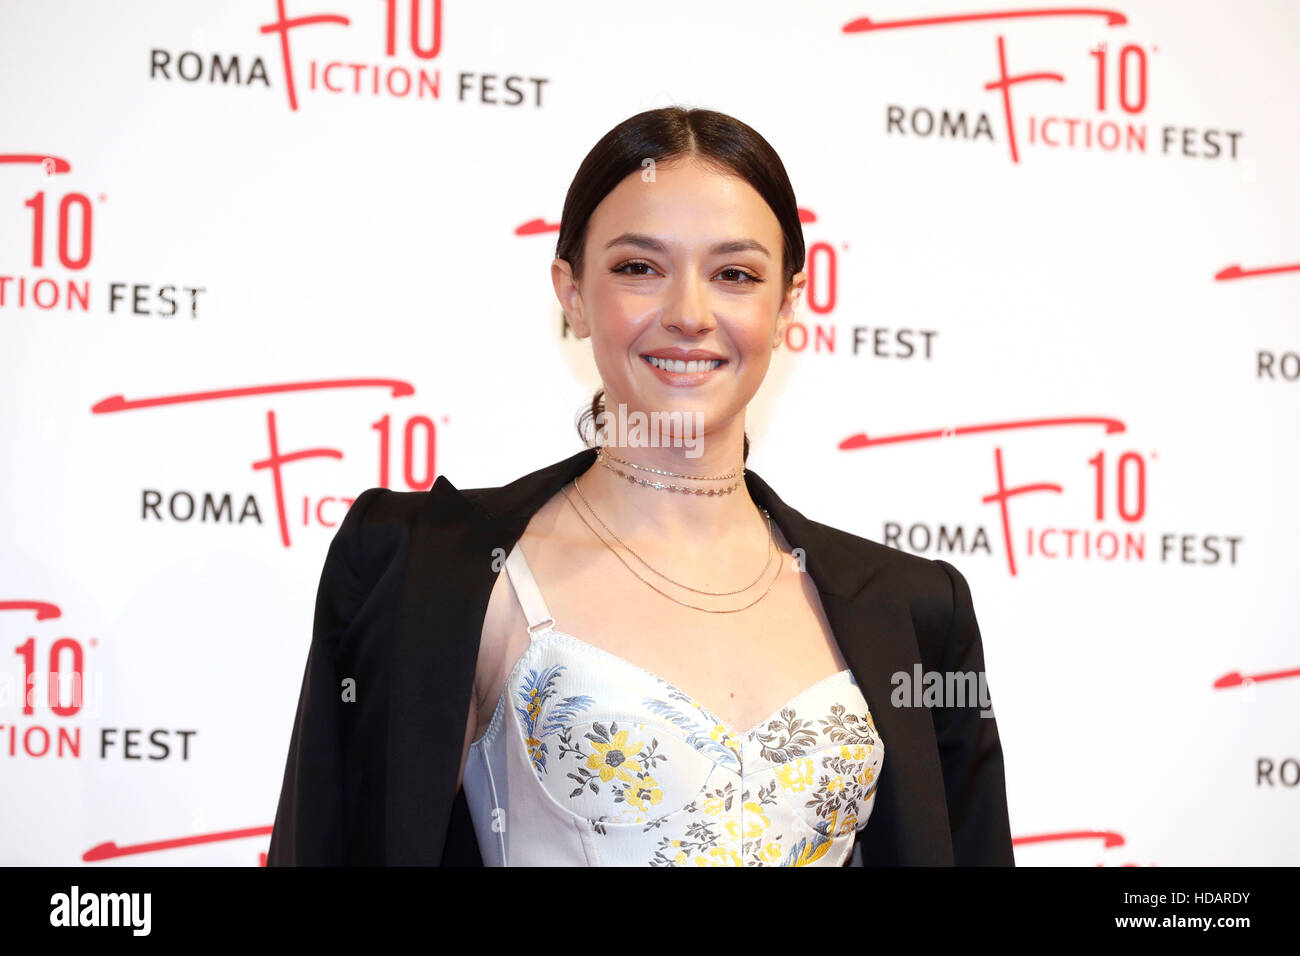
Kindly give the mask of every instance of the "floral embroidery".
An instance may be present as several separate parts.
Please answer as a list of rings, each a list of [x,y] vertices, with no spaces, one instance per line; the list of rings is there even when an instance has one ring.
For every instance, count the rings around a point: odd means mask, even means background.
[[[588,824],[619,860],[631,848],[634,835],[662,831],[643,861],[652,866],[802,866],[839,862],[847,851],[844,846],[870,815],[884,749],[869,709],[851,709],[837,699],[795,697],[777,716],[741,737],[696,702],[659,677],[660,694],[636,700],[646,722],[590,720],[596,699],[588,695],[561,696],[570,674],[559,664],[529,671],[515,695],[527,754],[540,782],[565,777],[575,784],[567,795],[576,816]],[[844,687],[852,689],[859,708],[863,702],[850,673]],[[683,806],[679,802],[696,780],[700,787]],[[564,791],[550,791],[563,803]]]
[[[629,747],[626,742],[628,730],[616,731],[617,723],[612,725],[614,732],[611,739],[600,724],[595,725],[596,732],[583,735],[593,741],[593,749],[597,752],[591,753],[586,768],[597,771],[602,781],[609,782],[616,774],[622,781],[630,781],[634,779],[633,774],[640,773],[641,765],[627,755],[636,754],[642,746],[640,740]]]
[[[787,866],[804,866],[809,865],[824,856],[832,845],[833,841],[828,835],[829,825],[823,821],[815,825],[816,835],[810,838],[806,837],[798,841],[791,849],[782,865]]]
[[[868,804],[875,792],[875,771],[871,761],[878,742],[870,715],[845,714],[844,706],[837,703],[830,708],[830,716],[819,721],[824,736],[831,741],[844,741],[838,746],[824,746],[816,753],[816,761],[805,757],[775,768],[776,779],[787,794],[808,794],[803,806],[812,809],[822,820],[813,826],[820,834],[801,848],[796,847],[786,865],[803,865],[819,858],[825,851],[820,839],[850,834],[858,827],[859,809]],[[791,726],[794,722],[794,713],[788,719]]]
[[[627,802],[643,812],[660,803],[663,797],[663,792],[656,780],[648,775],[644,775],[624,791],[623,795]]]
[[[765,728],[766,732],[758,730],[751,734],[752,738],[761,743],[760,757],[778,763],[783,763],[805,754],[807,749],[813,746],[817,740],[817,735],[810,722],[799,718],[793,708],[785,708],[780,713],[780,718],[770,721]]]
[[[757,854],[760,865],[766,865],[775,863],[781,858],[782,850],[779,842],[773,842],[766,844]]]
[[[700,866],[739,866],[743,865],[739,856],[734,850],[726,847],[712,847],[707,854],[696,858],[695,863]]]
[[[813,781],[814,764],[812,760],[807,758],[796,761],[791,761],[777,768],[775,772],[777,779],[784,788],[793,792],[803,792]]]
[[[733,750],[736,755],[738,764],[741,750],[741,742],[734,734],[730,733],[724,725],[716,722],[710,731],[710,738]]]
[[[616,721],[608,726],[596,721],[582,737],[592,743],[590,752],[584,751],[580,740],[574,741],[572,725],[561,730],[558,760],[572,754],[579,762],[566,776],[576,782],[577,786],[569,795],[570,799],[578,798],[586,790],[600,795],[603,785],[609,784],[614,803],[625,803],[630,809],[627,817],[619,817],[619,822],[646,822],[644,815],[662,803],[664,794],[660,784],[650,772],[659,763],[667,760],[667,756],[659,752],[659,740],[653,739],[647,744],[639,738],[629,744],[630,729],[620,729]],[[601,822],[609,817],[605,815],[598,818]]]
[[[594,698],[583,695],[562,698],[551,710],[544,724],[540,719],[543,706],[548,699],[555,694],[554,686],[565,669],[564,665],[553,665],[540,672],[534,669],[529,671],[518,694],[524,706],[515,708],[527,730],[526,744],[529,757],[539,777],[546,771],[548,751],[545,738],[561,732],[566,721],[570,721],[578,714],[588,709],[595,703]]]
[[[704,754],[733,769],[739,770],[741,765],[740,754],[741,744],[725,727],[703,712],[698,705],[691,702],[692,713],[675,706],[667,700],[656,698],[646,698],[641,703],[650,713],[661,718],[680,730],[687,743]],[[677,696],[677,692],[668,694],[670,698]]]

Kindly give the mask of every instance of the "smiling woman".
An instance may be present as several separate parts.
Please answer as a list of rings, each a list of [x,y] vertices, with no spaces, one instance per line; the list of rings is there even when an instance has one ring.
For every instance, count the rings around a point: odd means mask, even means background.
[[[974,703],[924,709],[890,707],[892,674],[922,671],[983,671],[982,645],[968,586],[953,565],[905,553],[803,517],[749,469],[745,417],[807,281],[798,206],[784,167],[772,147],[746,123],[714,111],[671,107],[637,114],[606,133],[582,162],[566,197],[551,277],[569,325],[591,345],[603,387],[592,403],[588,449],[499,487],[458,490],[443,476],[427,493],[397,494],[376,487],[360,495],[335,538],[322,577],[314,636],[268,862],[650,865],[1012,864],[1001,746],[994,721]],[[646,441],[603,427],[606,406],[659,423]],[[344,676],[371,691],[340,707],[336,690]]]
[[[585,272],[588,234],[611,222],[622,222],[630,203],[671,223],[662,236],[650,231],[621,231],[593,245],[612,275],[626,276],[626,284],[658,280],[661,288],[670,277],[668,266],[707,268],[715,265],[719,285],[730,287],[727,294],[754,298],[775,313],[769,300],[775,295],[790,291],[790,305],[772,331],[779,338],[807,281],[801,271],[806,251],[793,189],[777,154],[756,131],[735,119],[711,110],[669,108],[638,114],[609,132],[586,156],[566,196],[552,273],[566,317],[579,335],[585,335],[581,305],[571,300]],[[689,230],[702,228],[710,240],[700,263],[682,262],[681,237]],[[606,388],[599,389],[578,427],[599,423],[610,381],[601,369]],[[726,364],[724,355],[691,355],[702,350],[666,348],[653,353],[671,359],[712,358]],[[659,376],[665,384],[697,385],[704,379],[680,377],[691,370],[674,368],[678,376]],[[713,238],[734,221],[738,229],[750,224],[756,232]],[[748,458],[749,441],[742,431],[742,459]],[[599,368],[600,341],[593,341]]]

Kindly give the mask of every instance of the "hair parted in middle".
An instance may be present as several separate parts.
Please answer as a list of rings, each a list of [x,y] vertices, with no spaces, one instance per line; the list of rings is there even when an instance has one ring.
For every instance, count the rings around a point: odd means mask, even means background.
[[[575,280],[581,280],[584,267],[583,254],[589,221],[598,204],[630,174],[643,170],[647,159],[659,166],[690,158],[713,166],[725,174],[737,176],[750,184],[773,210],[783,234],[782,269],[784,291],[788,291],[794,276],[804,268],[806,251],[796,198],[784,165],[773,147],[753,128],[729,115],[708,109],[671,106],[641,112],[621,122],[602,137],[584,158],[567,192],[563,208],[555,256],[568,262]],[[604,409],[604,388],[597,390],[590,407],[583,410],[577,421],[579,434],[588,446],[596,444],[596,426]],[[744,439],[743,458],[748,459],[750,444],[747,434]]]

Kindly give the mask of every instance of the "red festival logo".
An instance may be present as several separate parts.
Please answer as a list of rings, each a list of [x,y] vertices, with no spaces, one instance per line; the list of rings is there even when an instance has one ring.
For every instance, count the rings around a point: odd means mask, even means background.
[[[1141,117],[1148,105],[1150,58],[1160,47],[1129,43],[1114,52],[1103,41],[1085,52],[1094,61],[1096,118],[1027,115],[1022,129],[1027,146],[1146,154],[1151,130]],[[862,17],[843,25],[842,33],[855,34],[1011,20],[1042,20],[1046,18],[1087,18],[1104,20],[1107,28],[1128,25],[1128,17],[1116,9],[1079,7],[1046,7],[1018,10],[948,15],[886,21]],[[1065,73],[1049,70],[1009,73],[1010,56],[1004,35],[996,35],[996,77],[983,82],[982,89],[1000,96],[1011,163],[1020,163],[1017,117],[1014,108],[1013,91],[1024,84],[1045,83],[1065,85]],[[1240,131],[1184,125],[1165,125],[1160,128],[1160,153],[1167,156],[1237,159]],[[968,130],[964,111],[954,116],[944,109],[938,126],[938,136],[994,139],[986,117],[981,113],[973,131]],[[910,132],[914,135],[935,135],[934,111],[923,107],[910,112]],[[909,116],[904,107],[888,106],[886,132],[907,136]],[[1117,106],[1123,115],[1115,120],[1106,116]]]
[[[416,391],[410,383],[398,379],[360,378],[271,384],[131,399],[116,394],[93,405],[92,414],[122,413],[166,406],[230,400],[260,395],[341,389],[376,388],[388,390],[392,398],[411,396]],[[286,466],[312,459],[342,459],[345,455],[339,448],[317,447],[287,451],[282,449],[274,410],[266,410],[266,456],[250,463],[252,470],[270,472],[282,546],[290,547],[290,512],[284,474]],[[429,490],[436,477],[435,465],[437,427],[428,415],[414,415],[407,418],[401,434],[402,477],[411,491]],[[315,500],[304,494],[301,503],[301,524],[334,528],[355,499],[344,496],[324,496]],[[388,488],[395,424],[387,413],[369,425],[378,434],[378,486]],[[231,513],[229,498],[217,505],[207,496],[203,504],[204,517]],[[177,515],[176,496],[168,505],[173,517],[188,521],[196,507],[188,494],[187,514]],[[146,513],[152,509],[158,518],[161,501],[146,494],[142,503]],[[252,509],[261,523],[254,499],[250,498],[244,510]],[[337,520],[332,519],[324,512],[328,507]]]

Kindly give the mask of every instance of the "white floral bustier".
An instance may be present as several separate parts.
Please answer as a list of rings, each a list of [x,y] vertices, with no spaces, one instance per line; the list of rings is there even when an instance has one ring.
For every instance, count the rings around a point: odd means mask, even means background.
[[[516,545],[505,565],[530,626],[531,643],[511,671],[487,730],[471,746],[462,782],[485,865],[664,866],[843,866],[871,812],[885,751],[867,704],[848,668],[813,684],[748,731],[735,731],[689,696],[650,671],[556,629],[521,551]]]

